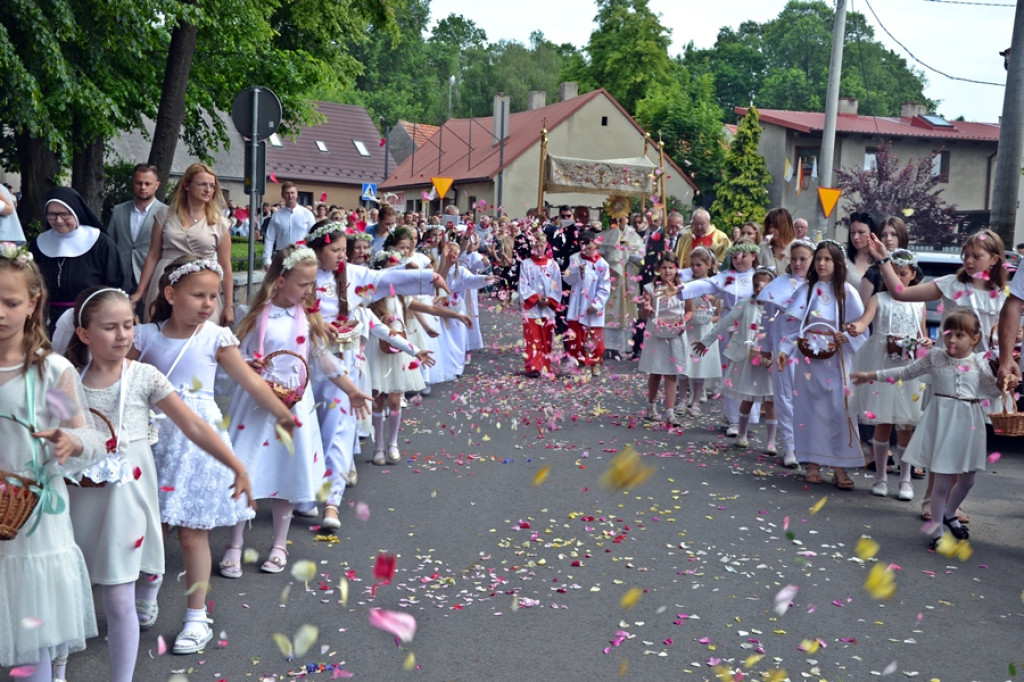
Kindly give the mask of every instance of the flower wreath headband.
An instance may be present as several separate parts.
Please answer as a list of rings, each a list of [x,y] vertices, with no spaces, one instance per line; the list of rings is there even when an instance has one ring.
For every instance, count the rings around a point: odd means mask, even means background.
[[[169,284],[174,285],[184,276],[197,273],[206,270],[213,272],[218,275],[219,278],[223,279],[223,271],[220,265],[216,261],[208,259],[198,259],[184,264],[172,271],[169,276]]]
[[[108,292],[116,292],[123,297],[125,301],[130,303],[130,298],[128,294],[120,288],[110,287],[106,287],[97,290],[90,294],[83,302],[78,310],[77,319],[75,320],[77,328],[82,326],[82,315],[91,300],[98,295]]]
[[[402,259],[401,255],[395,251],[383,250],[375,254],[372,261],[373,268],[380,268],[389,264],[396,264],[401,263]]]
[[[789,245],[790,252],[795,247],[803,247],[809,249],[813,253],[816,249],[816,244],[812,241],[808,239],[794,239]]]
[[[372,242],[373,236],[364,232],[356,232],[353,234],[349,234],[347,238],[356,241],[361,241]]]
[[[33,255],[25,245],[18,246],[12,242],[0,242],[0,255],[3,259],[12,261],[19,266],[23,266],[34,260]]]
[[[726,253],[726,257],[731,257],[738,253],[746,252],[747,253],[757,254],[760,250],[759,246],[750,242],[743,242],[745,243],[735,244],[728,249]]]
[[[333,233],[339,233],[346,234],[348,229],[345,225],[339,222],[330,222],[315,229],[307,235],[306,242],[308,243],[323,238],[326,244],[331,244],[329,235]]]
[[[300,263],[307,260],[311,260],[316,261],[316,254],[312,249],[306,246],[300,246],[283,259],[282,268],[282,275],[295,267]]]
[[[908,267],[917,268],[918,264],[917,256],[912,252],[906,249],[896,249],[890,253],[890,258],[891,262],[894,267]]]
[[[839,250],[844,259],[846,257],[846,250],[844,245],[837,241],[832,239],[824,239],[819,242],[819,244],[830,244],[836,246]]]

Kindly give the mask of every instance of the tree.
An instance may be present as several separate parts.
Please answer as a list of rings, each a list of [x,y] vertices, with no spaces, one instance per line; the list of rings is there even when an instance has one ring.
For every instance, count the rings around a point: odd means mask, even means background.
[[[684,50],[682,62],[696,74],[710,73],[714,75],[720,105],[728,121],[738,120],[733,107],[755,104],[762,108],[822,111],[827,82],[834,23],[834,10],[822,0],[790,0],[777,17],[762,24],[748,21],[735,30],[725,27],[720,30],[714,47],[698,50],[691,42]],[[935,104],[924,96],[925,78],[921,72],[910,67],[904,59],[875,40],[873,30],[862,13],[848,12],[840,94],[859,98],[859,112],[866,115],[899,116],[901,102],[913,101],[934,108]]]
[[[941,246],[958,244],[964,237],[955,230],[959,219],[956,206],[947,203],[943,197],[940,176],[934,172],[934,160],[941,149],[915,162],[912,158],[902,168],[898,157],[891,152],[891,142],[877,147],[873,168],[842,168],[835,172],[835,184],[840,189],[850,210],[867,212],[878,219],[893,215],[905,217],[912,241],[932,248]]]
[[[758,145],[761,133],[758,110],[752,106],[739,124],[736,135],[726,155],[721,180],[716,187],[716,198],[711,208],[712,217],[724,230],[749,221],[763,222],[769,203],[767,186],[772,181],[765,160],[758,152]]]
[[[720,112],[716,104],[713,77],[709,74],[693,77],[687,68],[679,66],[676,79],[667,85],[655,84],[637,105],[636,120],[657,139],[659,135],[665,144],[665,151],[691,178],[705,195],[703,205],[721,176],[725,152]]]
[[[659,17],[648,7],[648,0],[597,0],[598,12],[594,20],[598,27],[591,33],[586,49],[587,59],[584,63],[574,62],[566,74],[580,83],[581,88],[591,90],[603,86],[630,113],[636,112],[637,103],[646,96],[648,89],[657,84],[669,86],[676,70],[668,54],[671,31],[661,24]]]

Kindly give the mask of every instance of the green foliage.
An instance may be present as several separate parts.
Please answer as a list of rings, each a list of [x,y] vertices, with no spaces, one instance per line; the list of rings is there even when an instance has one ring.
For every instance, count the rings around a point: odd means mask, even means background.
[[[679,67],[676,78],[666,85],[654,85],[637,105],[637,121],[657,139],[660,135],[665,144],[665,151],[691,178],[702,191],[710,192],[720,177],[725,154],[722,126],[718,109],[714,100],[715,91],[712,77],[707,74],[694,78],[686,68]]]
[[[777,17],[762,24],[750,21],[742,23],[737,29],[722,27],[712,48],[698,49],[691,42],[684,50],[683,63],[698,74],[714,74],[719,104],[728,121],[735,121],[734,107],[755,104],[761,108],[822,111],[826,91],[834,23],[834,12],[830,4],[817,0],[791,0]],[[924,96],[925,78],[921,72],[910,67],[904,59],[875,40],[874,31],[861,13],[849,11],[847,18],[840,95],[859,98],[859,114],[898,117],[902,102],[918,102],[934,109],[935,104]]]
[[[587,59],[584,63],[573,61],[566,73],[579,82],[582,91],[604,87],[628,112],[636,112],[638,102],[646,96],[649,89],[656,85],[668,86],[674,78],[675,68],[668,54],[671,31],[662,25],[659,18],[648,6],[648,0],[597,0],[598,12],[595,18],[597,28],[592,32],[586,49]]]
[[[131,183],[133,167],[137,164],[127,161],[121,161],[116,163],[104,165],[104,181],[102,211],[100,216],[102,224],[106,226],[110,219],[113,207],[120,203],[133,199]]]
[[[736,134],[726,155],[721,180],[716,187],[716,198],[711,207],[712,218],[719,228],[725,231],[749,221],[763,222],[769,202],[767,187],[772,180],[764,158],[758,152],[758,144],[761,134],[758,110],[752,106],[740,123]]]

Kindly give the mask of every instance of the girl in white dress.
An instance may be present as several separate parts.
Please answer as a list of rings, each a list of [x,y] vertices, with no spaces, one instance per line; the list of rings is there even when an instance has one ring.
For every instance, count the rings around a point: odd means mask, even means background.
[[[81,551],[74,541],[71,520],[66,506],[67,490],[63,475],[78,472],[105,454],[104,438],[87,419],[78,374],[67,360],[49,352],[44,315],[47,297],[43,279],[26,248],[3,242],[0,247],[0,399],[0,436],[5,447],[0,448],[0,470],[35,480],[42,498],[15,538],[0,542],[0,584],[4,596],[0,603],[0,668],[16,668],[19,678],[33,682],[50,682],[55,676],[64,677],[63,669],[52,670],[51,660],[56,654],[84,650],[86,639],[98,635],[87,567]],[[39,430],[32,434],[29,423]]]
[[[765,334],[762,324],[764,305],[756,299],[762,289],[775,278],[774,272],[767,268],[758,268],[753,276],[753,290],[751,298],[739,302],[713,325],[702,338],[693,342],[693,351],[702,356],[710,346],[717,345],[719,338],[730,335],[724,356],[730,361],[723,382],[723,394],[739,401],[739,420],[736,425],[738,432],[736,446],[743,448],[749,447],[748,430],[752,408],[755,402],[762,401],[766,420],[766,452],[775,454],[776,420],[772,401],[773,395],[768,362],[760,352]]]
[[[852,370],[852,358],[865,341],[863,336],[850,338],[845,331],[847,325],[863,315],[863,305],[856,288],[846,280],[845,263],[842,246],[832,240],[824,240],[816,246],[813,267],[806,282],[794,295],[783,322],[782,339],[776,361],[778,367],[783,370],[790,362],[799,363],[794,376],[794,409],[796,454],[799,461],[805,463],[805,482],[815,484],[822,482],[820,467],[825,464],[834,468],[833,484],[843,490],[852,490],[854,486],[846,467],[863,467],[863,461],[855,419],[848,393],[847,378]]]
[[[247,473],[218,433],[183,403],[166,377],[151,365],[127,360],[134,335],[134,313],[127,293],[119,289],[94,287],[79,295],[74,314],[78,329],[67,350],[67,356],[81,373],[88,406],[109,420],[115,434],[107,443],[108,458],[82,472],[85,478],[104,485],[69,489],[69,501],[76,542],[84,553],[92,582],[101,586],[102,604],[106,617],[112,681],[131,682],[138,652],[140,628],[150,628],[156,619],[156,608],[143,599],[137,614],[136,589],[145,593],[164,574],[164,549],[160,518],[156,467],[148,440],[150,408],[159,408],[188,438],[235,472],[233,498],[250,493]]]
[[[935,475],[931,508],[933,521],[925,530],[932,535],[931,548],[935,549],[946,525],[956,539],[968,539],[969,531],[957,518],[957,510],[973,486],[976,472],[985,470],[987,451],[985,440],[986,411],[981,401],[1001,396],[985,354],[975,351],[984,333],[976,314],[967,309],[948,314],[942,326],[945,349],[933,348],[924,356],[907,365],[888,369],[855,373],[852,378],[858,383],[881,380],[905,380],[929,374],[932,392],[903,459],[909,464],[928,468]]]
[[[412,346],[412,359],[404,357],[395,342],[407,344],[407,324],[414,311],[423,311],[447,318],[454,318],[467,325],[471,319],[452,310],[426,305],[410,297],[391,295],[378,299],[368,307],[377,320],[376,332],[386,331],[389,338],[375,338],[366,346],[366,355],[371,377],[373,402],[372,420],[374,431],[375,450],[372,462],[379,466],[400,461],[401,457],[398,441],[402,415],[401,401],[404,393],[421,391],[424,386],[419,367],[421,363],[434,364],[430,351]],[[373,262],[380,270],[411,274],[415,273],[399,267],[402,257],[396,252],[385,250],[376,255]],[[387,406],[388,429],[386,446],[384,435],[384,410]]]
[[[864,316],[849,325],[847,331],[852,337],[862,334],[873,324],[871,335],[857,356],[855,365],[859,369],[887,369],[904,366],[925,353],[932,344],[925,328],[926,305],[921,302],[903,302],[894,300],[888,291],[882,290],[867,298]],[[900,460],[920,417],[925,385],[918,381],[906,381],[897,383],[882,383],[857,388],[854,393],[854,409],[861,423],[873,425],[872,455],[875,465],[875,481],[871,491],[873,495],[885,497],[889,493],[886,468],[891,433],[894,426],[897,432],[896,458]],[[924,278],[912,253],[905,250],[893,251],[893,264],[901,284],[905,288],[918,283]],[[913,500],[912,467],[900,465],[898,499],[906,501]]]
[[[468,316],[467,297],[470,290],[479,289],[497,282],[495,277],[474,274],[468,269],[458,263],[460,248],[457,242],[448,242],[445,248],[446,257],[442,263],[440,273],[448,283],[450,293],[443,303],[443,308],[459,316]],[[465,368],[469,329],[472,325],[472,318],[466,317],[470,321],[463,325],[443,321],[441,331],[441,339],[442,356],[438,363],[443,367],[444,381],[450,381],[462,375]]]
[[[153,322],[135,327],[132,352],[127,357],[151,364],[169,379],[183,402],[219,433],[226,445],[229,441],[220,410],[213,397],[217,367],[223,368],[242,390],[251,391],[283,428],[292,428],[289,413],[281,407],[275,396],[243,360],[231,331],[210,321],[216,310],[222,275],[218,262],[184,257],[171,262],[162,274],[159,294],[151,309]],[[167,527],[177,526],[186,575],[187,603],[184,626],[171,649],[180,655],[201,651],[213,635],[206,609],[206,596],[212,567],[209,546],[209,530],[253,518],[253,511],[248,500],[233,499],[229,491],[233,478],[232,470],[212,458],[169,419],[157,419],[159,436],[152,449],[158,476],[161,520]],[[142,622],[151,626],[157,615],[156,594],[161,581],[144,573],[142,583],[146,586],[136,590],[137,606]],[[220,565],[221,576],[241,577],[241,545],[236,542]]]
[[[785,312],[792,303],[794,294],[806,280],[816,247],[814,243],[806,240],[795,240],[790,243],[788,261],[788,272],[778,276],[761,291],[757,299],[765,304],[762,322],[765,332],[761,347],[762,355],[770,364],[770,374],[774,397],[773,401],[778,431],[783,447],[782,465],[788,468],[795,468],[799,466],[795,451],[793,399],[793,382],[795,367],[792,363],[780,369],[775,360],[780,349]]]
[[[684,367],[684,379],[687,383],[682,392],[687,397],[686,410],[692,416],[701,416],[700,404],[706,401],[705,394],[706,382],[722,378],[722,366],[718,343],[708,348],[706,353],[702,356],[692,353],[688,347],[684,348],[686,359]],[[701,339],[719,318],[719,305],[718,298],[710,293],[685,301],[687,322],[685,331],[687,339]],[[690,257],[690,268],[680,271],[684,283],[690,281],[701,280],[715,275],[717,262],[713,253],[705,247],[697,247],[692,250]]]
[[[467,232],[460,240],[461,254],[457,262],[474,275],[485,275],[491,266],[488,260],[479,250],[480,246],[480,238],[473,232]],[[466,364],[470,362],[472,351],[484,348],[484,343],[480,326],[480,315],[478,295],[478,290],[470,288],[466,293],[466,300],[467,314],[472,318],[473,324],[467,331]]]
[[[296,429],[290,443],[278,438],[274,422],[267,417],[265,405],[240,386],[234,390],[229,408],[231,442],[250,472],[255,499],[272,499],[273,541],[267,560],[261,566],[261,572],[281,573],[287,564],[287,538],[294,505],[315,503],[326,472],[323,442],[316,413],[312,385],[326,377],[348,395],[352,411],[365,411],[365,401],[369,399],[345,373],[343,365],[327,348],[328,340],[315,295],[317,260],[315,252],[309,247],[292,245],[276,253],[250,309],[239,325],[242,354],[266,381],[274,382],[281,399],[288,401]],[[230,548],[243,547],[245,521],[232,527]],[[280,350],[288,353],[270,357]]]
[[[707,295],[713,295],[720,299],[721,305],[720,314],[724,315],[739,301],[750,297],[753,291],[752,276],[756,267],[759,250],[759,246],[749,239],[742,238],[726,251],[726,260],[731,264],[731,268],[723,270],[718,274],[684,284],[679,295],[684,301]],[[730,437],[738,436],[739,408],[739,401],[725,394],[724,399],[724,409],[727,426],[726,435]],[[724,346],[724,341],[720,346],[720,353]]]
[[[680,424],[674,409],[676,403],[677,377],[686,360],[685,303],[678,298],[678,268],[674,253],[666,251],[659,253],[654,267],[657,279],[644,286],[643,300],[639,312],[640,318],[646,320],[644,348],[638,367],[639,371],[648,374],[647,391],[648,406],[645,415],[646,419],[656,421],[661,419],[656,403],[659,388],[663,379],[665,386],[665,422],[672,427]]]

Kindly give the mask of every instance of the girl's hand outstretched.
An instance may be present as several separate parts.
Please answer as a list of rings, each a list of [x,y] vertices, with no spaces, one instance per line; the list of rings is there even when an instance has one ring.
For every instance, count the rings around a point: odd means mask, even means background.
[[[858,385],[867,383],[875,380],[875,372],[854,372],[850,375],[854,384]]]
[[[296,427],[296,420],[289,410],[288,416],[282,416],[276,420],[276,424],[277,428],[287,433],[290,437],[294,437],[294,431]]]
[[[462,315],[460,314],[458,318],[468,329],[473,329],[473,322],[472,318],[467,315]]]
[[[777,355],[776,362],[777,366],[780,371],[784,371],[789,362],[789,359],[786,353],[781,352]]]
[[[346,392],[350,400],[351,407],[358,419],[363,419],[370,416],[370,408],[369,406],[372,401],[371,397],[357,388],[353,390]]]
[[[415,354],[418,361],[427,367],[431,367],[435,365],[435,361],[432,356],[432,351],[424,349]]]
[[[256,509],[256,502],[253,497],[250,478],[245,470],[240,473],[236,473],[233,484],[229,487],[233,491],[232,499],[237,500],[245,493],[249,508]]]
[[[82,445],[73,439],[64,431],[58,428],[32,433],[33,437],[43,439],[51,443],[53,448],[53,456],[58,464],[63,464],[70,456],[79,456],[83,449]]]
[[[847,325],[846,331],[851,337],[855,337],[860,335],[866,329],[866,325],[859,321],[853,322]]]
[[[708,349],[705,345],[698,341],[692,343],[691,347],[696,354],[703,357],[707,353]]]

